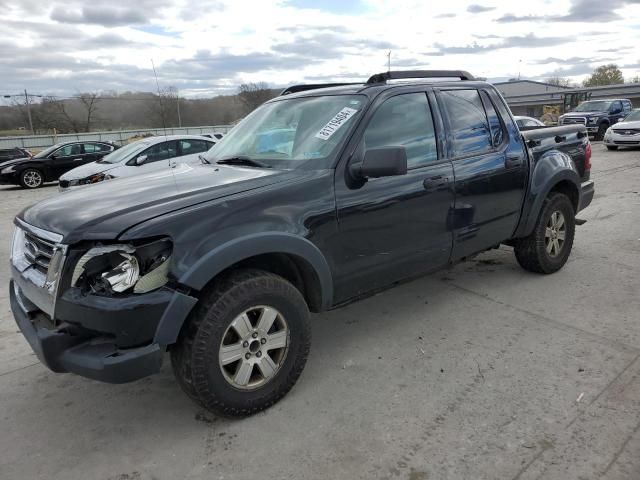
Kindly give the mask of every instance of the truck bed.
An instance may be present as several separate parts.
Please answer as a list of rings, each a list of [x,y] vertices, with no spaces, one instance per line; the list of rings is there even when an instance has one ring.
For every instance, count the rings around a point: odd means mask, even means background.
[[[531,153],[534,163],[546,152],[552,148],[564,152],[570,156],[575,164],[582,181],[588,180],[590,172],[585,167],[585,163],[589,141],[586,127],[582,125],[573,125],[569,126],[543,127],[521,131],[522,136]]]

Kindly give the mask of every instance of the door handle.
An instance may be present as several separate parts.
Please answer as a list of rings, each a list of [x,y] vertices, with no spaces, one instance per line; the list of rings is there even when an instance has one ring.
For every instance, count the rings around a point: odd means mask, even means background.
[[[426,190],[430,191],[434,190],[438,190],[448,185],[449,181],[449,177],[440,175],[428,178],[423,181],[423,185]]]
[[[73,161],[81,161],[84,159],[82,158],[74,158]]]
[[[506,157],[505,162],[505,167],[508,168],[513,168],[521,166],[523,164],[523,160],[521,156],[513,156],[509,157]]]

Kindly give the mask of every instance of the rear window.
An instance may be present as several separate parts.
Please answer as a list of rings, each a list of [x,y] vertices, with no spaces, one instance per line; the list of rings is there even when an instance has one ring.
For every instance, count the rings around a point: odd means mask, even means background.
[[[441,96],[448,116],[453,142],[453,155],[459,157],[487,153],[493,149],[493,141],[491,131],[491,127],[478,91],[469,89],[470,90],[459,90],[441,91]],[[502,130],[497,127],[495,141],[502,141]]]

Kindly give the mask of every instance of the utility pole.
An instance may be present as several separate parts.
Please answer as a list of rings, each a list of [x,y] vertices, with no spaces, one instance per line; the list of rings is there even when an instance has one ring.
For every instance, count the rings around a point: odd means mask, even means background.
[[[27,93],[27,90],[25,88],[24,93],[28,118],[30,128],[32,135],[35,135],[35,132],[34,132],[32,120],[30,108],[29,97]]]
[[[179,93],[179,89],[176,88],[176,95],[177,107],[177,111],[179,127],[180,128],[182,127],[180,109],[180,104]]]
[[[391,56],[391,50],[389,50],[387,55],[388,59],[388,72],[390,72],[391,60],[390,62]]]

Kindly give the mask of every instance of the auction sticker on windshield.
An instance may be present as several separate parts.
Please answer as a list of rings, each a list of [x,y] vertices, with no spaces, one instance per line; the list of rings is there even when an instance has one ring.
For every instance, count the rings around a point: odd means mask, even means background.
[[[341,128],[344,123],[359,110],[351,108],[345,107],[339,112],[323,127],[320,130],[314,137],[323,140],[328,140],[337,130]]]

